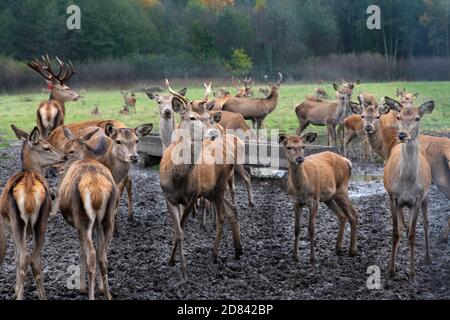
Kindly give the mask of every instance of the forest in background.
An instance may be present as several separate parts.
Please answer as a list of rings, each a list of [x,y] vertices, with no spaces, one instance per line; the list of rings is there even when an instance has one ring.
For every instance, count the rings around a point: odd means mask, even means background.
[[[166,77],[191,79],[196,78],[226,78],[250,74],[259,80],[266,74],[276,75],[281,70],[289,80],[302,81],[349,79],[360,78],[366,81],[415,80],[450,80],[450,0],[205,0],[78,0],[74,1],[56,0],[1,0],[0,5],[0,90],[5,91],[36,85],[36,77],[23,63],[44,53],[73,61],[78,72],[73,81],[89,85],[119,85],[123,83],[162,79]],[[77,4],[81,9],[81,29],[70,31],[66,28],[67,6]],[[365,24],[369,16],[366,11],[371,4],[377,4],[381,9],[381,30],[369,30]]]

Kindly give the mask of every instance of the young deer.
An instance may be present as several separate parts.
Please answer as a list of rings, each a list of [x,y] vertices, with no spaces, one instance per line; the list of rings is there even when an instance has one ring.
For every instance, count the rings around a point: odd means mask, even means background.
[[[119,193],[110,170],[103,165],[97,160],[105,151],[107,145],[102,142],[93,149],[86,142],[101,129],[97,128],[83,137],[76,139],[77,147],[66,166],[59,190],[59,206],[64,219],[77,230],[80,243],[80,289],[81,293],[86,293],[86,266],[88,271],[88,295],[90,300],[95,300],[95,277],[97,260],[100,270],[100,279],[99,283],[100,289],[108,300],[112,298],[109,287],[107,251],[111,242],[113,233]],[[96,245],[94,248],[93,237],[94,232],[96,232]],[[66,127],[67,135],[73,135]]]
[[[233,172],[234,164],[230,163],[220,164],[215,163],[214,159],[217,152],[223,152],[222,157],[226,158],[228,153],[235,154],[236,138],[226,134],[226,139],[218,139],[219,133],[216,126],[211,126],[210,121],[203,121],[200,116],[189,111],[188,106],[191,102],[183,96],[168,88],[173,97],[172,107],[175,112],[180,114],[181,118],[180,129],[186,130],[189,135],[180,137],[165,150],[160,167],[160,183],[165,197],[168,210],[172,218],[174,226],[174,236],[175,240],[170,262],[173,266],[178,247],[182,277],[186,277],[186,264],[183,252],[184,226],[188,216],[199,198],[204,197],[213,204],[216,214],[216,237],[214,243],[212,255],[213,260],[217,259],[224,221],[225,217],[230,221],[235,247],[235,255],[237,260],[242,253],[239,223],[235,214],[236,210],[233,204],[228,201],[225,197],[227,186]],[[187,150],[190,150],[187,163],[180,159]],[[230,144],[227,139],[233,140]],[[201,164],[197,161],[201,159]]]
[[[136,98],[135,93],[131,93],[131,95],[129,91],[121,91],[121,93],[124,99],[125,105],[123,110],[122,111],[126,110],[129,112],[127,113],[132,112],[136,114]]]
[[[350,161],[334,153],[326,152],[304,158],[306,143],[313,143],[318,135],[309,133],[302,137],[298,136],[288,136],[280,133],[279,142],[284,148],[289,164],[288,191],[294,201],[295,224],[294,260],[298,262],[299,235],[300,236],[302,212],[304,207],[309,208],[309,220],[310,260],[313,264],[315,260],[314,246],[315,226],[320,202],[325,203],[329,209],[337,215],[339,226],[336,248],[338,255],[343,252],[342,245],[345,227],[347,220],[350,222],[351,230],[350,257],[357,254],[356,242],[357,222],[357,212],[349,199],[348,190],[352,166]]]
[[[395,261],[403,228],[403,208],[409,208],[410,222],[408,236],[410,252],[410,279],[413,280],[415,276],[415,244],[417,220],[421,211],[423,216],[426,250],[426,262],[430,264],[431,260],[429,249],[428,194],[431,183],[431,170],[428,162],[420,149],[419,140],[420,125],[422,117],[426,114],[431,114],[434,109],[434,102],[430,101],[417,108],[410,104],[404,105],[386,96],[385,101],[390,108],[398,112],[397,119],[399,145],[394,147],[386,163],[384,173],[384,185],[389,196],[393,227],[392,249],[388,267],[390,278],[395,274]]]
[[[65,83],[74,75],[73,66],[71,62],[67,64],[62,62],[59,58],[56,58],[60,66],[60,70],[58,74],[55,74],[52,70],[50,60],[48,56],[42,57],[42,62],[35,59],[28,63],[28,66],[44,77],[44,78],[47,83],[50,94],[49,100],[41,103],[37,111],[37,126],[43,138],[46,139],[54,129],[64,124],[65,111],[65,102],[72,101],[77,102],[81,97],[74,91],[69,88]]]
[[[396,96],[402,100],[399,101],[403,104],[412,103],[416,100],[418,99],[419,95],[418,93],[413,94],[408,92],[407,91],[406,89],[400,90],[401,89],[397,89]]]
[[[94,110],[91,112],[91,115],[94,116],[98,116],[100,115],[99,104],[97,103],[96,102]]]
[[[29,264],[31,267],[36,283],[39,299],[44,300],[46,296],[42,278],[42,271],[41,252],[43,248],[49,215],[52,207],[50,192],[46,180],[42,175],[44,167],[63,164],[66,159],[63,153],[57,150],[44,140],[40,138],[40,133],[37,127],[29,134],[13,126],[12,127],[18,139],[23,141],[21,157],[22,165],[22,171],[9,179],[0,197],[0,209],[2,217],[11,227],[15,245],[16,278],[15,295],[17,300],[22,300],[24,293],[24,284]],[[33,249],[30,257],[28,251],[26,238],[29,232],[33,238]],[[0,257],[4,251],[4,237],[0,242]]]

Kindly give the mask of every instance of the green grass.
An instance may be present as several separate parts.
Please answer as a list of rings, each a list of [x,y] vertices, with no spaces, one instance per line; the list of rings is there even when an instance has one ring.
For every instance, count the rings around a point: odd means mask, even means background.
[[[123,104],[123,100],[119,90],[109,90],[105,91],[93,90],[80,90],[79,92],[84,98],[76,103],[67,103],[66,123],[84,120],[92,119],[91,113],[95,103],[99,103],[101,114],[98,119],[114,119],[124,122],[127,126],[134,127],[143,123],[154,123],[157,129],[159,122],[159,115],[156,103],[148,99],[144,93],[137,93],[137,115],[124,116],[119,114]],[[353,100],[356,101],[356,96],[361,92],[367,92],[373,94],[378,98],[385,96],[395,97],[396,88],[405,88],[409,91],[420,94],[417,104],[433,99],[436,103],[436,108],[432,115],[427,115],[423,121],[423,129],[430,131],[450,131],[450,82],[424,82],[406,83],[399,82],[395,83],[375,83],[363,84],[355,89]],[[0,95],[0,137],[4,141],[16,139],[9,125],[13,124],[25,130],[30,130],[35,126],[36,110],[40,102],[48,98],[47,94],[43,92],[31,92],[15,95]],[[271,128],[277,128],[293,134],[298,127],[298,122],[293,109],[303,100],[306,94],[313,94],[317,85],[293,84],[286,84],[281,87],[279,104],[276,110],[266,118],[266,127]],[[188,95],[189,99],[197,99],[203,96],[203,87],[189,87]],[[335,98],[331,84],[323,84],[331,98]],[[324,128],[317,128],[311,127],[310,131],[324,132]],[[232,93],[236,90],[229,88]]]

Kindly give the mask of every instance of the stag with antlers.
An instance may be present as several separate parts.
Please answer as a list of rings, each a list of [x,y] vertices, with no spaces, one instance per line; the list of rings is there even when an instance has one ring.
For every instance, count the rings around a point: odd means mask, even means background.
[[[57,57],[55,57],[60,67],[59,72],[56,74],[52,69],[50,59],[48,55],[45,56],[42,56],[41,60],[34,59],[27,65],[32,69],[41,75],[46,82],[50,95],[49,99],[40,104],[37,111],[37,126],[43,139],[46,139],[54,129],[64,124],[65,111],[65,102],[72,101],[77,102],[80,98],[78,93],[70,89],[65,83],[75,74],[72,62],[65,63]]]
[[[234,96],[237,98],[241,98],[252,97],[253,95],[253,90],[249,83],[253,82],[251,77],[247,77],[243,78],[244,86],[242,86],[240,81],[236,82],[234,78],[234,76],[231,81],[232,85],[238,90],[238,93]]]

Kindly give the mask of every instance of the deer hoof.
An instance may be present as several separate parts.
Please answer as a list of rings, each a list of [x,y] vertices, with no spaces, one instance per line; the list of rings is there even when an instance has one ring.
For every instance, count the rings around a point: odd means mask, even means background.
[[[358,254],[356,250],[350,250],[349,255],[351,257],[356,257]]]
[[[335,250],[337,255],[339,256],[343,256],[344,254],[344,250],[342,248],[338,247],[337,246]]]
[[[249,202],[249,207],[250,207],[254,208],[255,207],[255,203],[253,202]]]
[[[128,216],[128,221],[130,222],[134,221],[134,217],[132,213],[131,215]]]
[[[425,259],[425,264],[427,265],[431,265],[432,261],[431,260],[431,256],[429,255],[427,255]]]
[[[240,256],[243,254],[243,250],[242,248],[239,248],[235,249],[235,260],[240,260]]]

